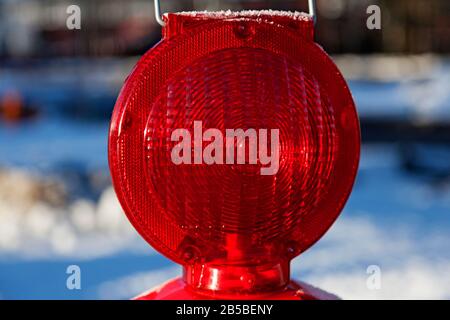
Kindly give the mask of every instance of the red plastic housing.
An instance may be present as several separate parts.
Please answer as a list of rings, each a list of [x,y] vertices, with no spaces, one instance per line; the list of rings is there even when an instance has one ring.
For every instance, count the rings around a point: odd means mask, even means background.
[[[239,300],[338,300],[339,298],[334,295],[305,283],[290,282],[285,288],[271,292],[258,292],[248,295],[237,295],[232,293],[226,294],[214,295],[214,291],[207,295],[200,293],[186,285],[186,283],[180,278],[176,278],[165,283],[135,298],[135,300],[206,300],[218,299]]]
[[[109,157],[114,187],[125,212],[136,229],[152,246],[170,259],[184,266],[184,283],[195,295],[218,298],[256,297],[262,294],[285,291],[290,282],[289,265],[291,260],[314,244],[330,227],[341,211],[352,189],[358,166],[360,150],[359,122],[352,97],[345,81],[329,57],[313,40],[313,22],[306,15],[295,13],[252,12],[228,13],[167,14],[163,40],[143,56],[125,83],[114,110],[110,130]],[[175,129],[185,128],[194,136],[194,121],[202,121],[203,130],[214,128],[225,134],[228,128],[279,130],[279,168],[274,175],[260,175],[261,164],[209,164],[203,163],[175,164],[171,158],[171,151],[177,144],[170,138]],[[192,147],[204,148],[206,144],[198,146],[193,138]],[[236,152],[242,145],[233,145]]]

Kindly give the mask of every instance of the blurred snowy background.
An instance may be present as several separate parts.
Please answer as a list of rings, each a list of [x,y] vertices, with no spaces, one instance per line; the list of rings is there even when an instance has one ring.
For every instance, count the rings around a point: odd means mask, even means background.
[[[158,40],[159,30],[154,21],[151,1],[78,1],[83,13],[82,31],[68,31],[65,26],[67,2],[63,1],[0,0],[0,299],[127,299],[180,273],[179,268],[153,250],[138,236],[125,217],[112,190],[107,163],[107,143],[109,119],[115,99],[124,79],[140,55]],[[349,82],[361,117],[364,144],[359,175],[352,195],[341,217],[321,241],[293,262],[293,276],[348,299],[408,298],[450,299],[450,57],[450,5],[446,0],[382,1],[318,0],[320,15],[316,39],[331,53]],[[306,1],[215,1],[172,1],[164,5],[166,10],[234,8],[261,8],[302,9]],[[365,29],[366,9],[369,4],[380,4],[383,14],[383,28],[380,32]],[[82,274],[82,290],[66,289],[66,267],[79,264]],[[367,269],[372,264],[381,268],[381,289],[372,291],[367,286]]]

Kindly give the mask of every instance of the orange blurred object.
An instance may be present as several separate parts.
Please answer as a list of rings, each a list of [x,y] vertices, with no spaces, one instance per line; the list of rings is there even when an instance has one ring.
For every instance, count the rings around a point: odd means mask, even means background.
[[[26,106],[23,97],[19,91],[15,90],[9,90],[4,93],[0,98],[0,118],[7,122],[14,123],[33,116],[36,114],[36,110],[33,109]]]

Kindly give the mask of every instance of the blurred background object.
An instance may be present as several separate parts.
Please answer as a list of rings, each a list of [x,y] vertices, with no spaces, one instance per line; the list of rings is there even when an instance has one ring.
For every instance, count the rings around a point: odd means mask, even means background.
[[[107,140],[110,115],[122,83],[140,56],[160,39],[161,29],[154,19],[152,0],[78,0],[74,2],[55,0],[0,0],[0,298],[129,298],[176,274],[177,270],[171,262],[156,254],[136,233],[124,216],[111,187],[107,161]],[[292,267],[293,275],[347,298],[450,298],[450,106],[450,2],[446,0],[317,0],[318,12],[316,39],[333,57],[349,82],[360,114],[364,147],[359,177],[353,194],[343,214],[324,239],[297,260]],[[242,9],[307,10],[307,0],[252,0],[160,1],[164,11]],[[82,290],[68,290],[66,286],[66,268],[73,263],[82,269]],[[381,288],[373,291],[366,286],[368,265],[379,265],[383,275]],[[67,7],[73,3],[81,7],[81,30],[67,30]],[[366,26],[369,5],[379,5],[382,15],[382,30],[369,30]]]

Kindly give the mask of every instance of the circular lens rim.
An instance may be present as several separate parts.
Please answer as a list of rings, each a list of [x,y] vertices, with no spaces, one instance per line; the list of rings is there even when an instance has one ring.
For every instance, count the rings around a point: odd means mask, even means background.
[[[114,188],[124,211],[131,223],[141,236],[156,250],[174,262],[184,265],[188,264],[180,254],[170,248],[160,240],[158,236],[150,235],[150,230],[144,226],[135,214],[130,203],[130,197],[124,191],[124,182],[117,157],[117,145],[121,130],[128,117],[133,116],[127,108],[128,102],[136,97],[139,91],[139,86],[142,81],[151,81],[156,86],[162,86],[174,74],[164,69],[163,76],[156,72],[152,72],[152,79],[145,79],[149,66],[160,60],[163,55],[169,55],[174,48],[193,45],[201,39],[209,39],[218,32],[229,34],[240,23],[240,21],[216,21],[209,23],[207,27],[199,26],[181,34],[161,41],[141,58],[127,79],[122,89],[113,111],[110,129],[108,147],[108,158]],[[281,33],[277,26],[263,23],[255,24],[255,27],[262,37],[277,38],[286,43],[292,43],[292,51],[298,50],[301,43],[301,49],[308,53],[309,57],[314,57],[315,61],[323,64],[323,68],[327,69],[330,77],[329,82],[335,83],[335,88],[340,88],[347,101],[346,107],[352,114],[350,118],[354,127],[352,134],[355,153],[349,157],[353,160],[352,171],[348,173],[350,182],[346,189],[338,191],[340,201],[333,213],[326,216],[330,219],[320,225],[320,232],[317,232],[318,236],[310,239],[309,243],[293,255],[292,258],[307,250],[323,236],[333,224],[343,209],[350,195],[353,188],[358,170],[360,157],[360,132],[358,116],[352,96],[348,86],[340,71],[321,47],[314,42],[306,39],[293,30],[285,29]],[[190,60],[188,56],[177,67],[171,66],[175,70],[179,70],[190,64]],[[273,53],[289,55],[289,52],[282,52],[287,48],[271,47]],[[261,42],[254,42],[252,48],[258,48],[267,50],[269,45],[261,46]],[[237,39],[226,44],[222,49],[235,48]],[[214,52],[217,48],[207,48],[205,55]],[[245,39],[240,39],[243,45],[248,45]]]

